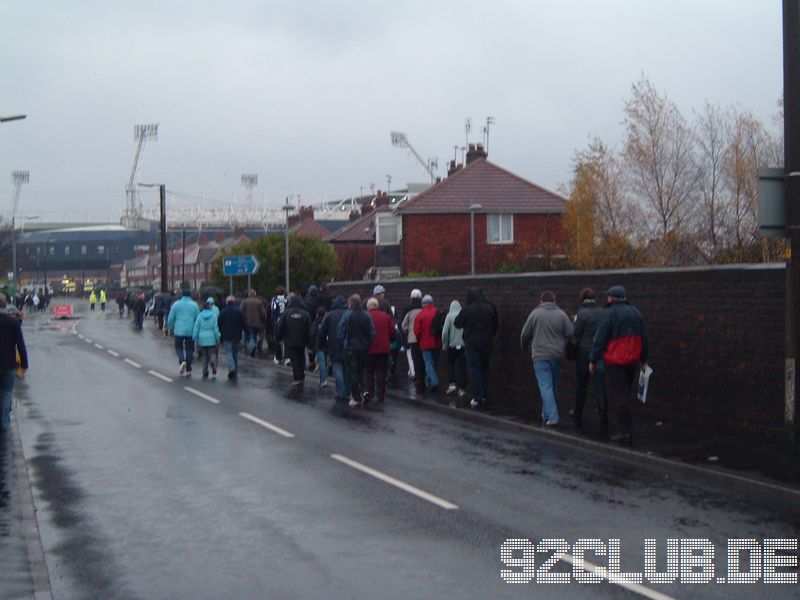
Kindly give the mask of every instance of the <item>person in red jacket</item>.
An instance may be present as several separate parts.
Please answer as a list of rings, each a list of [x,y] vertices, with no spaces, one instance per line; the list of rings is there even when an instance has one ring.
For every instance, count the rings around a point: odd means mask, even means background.
[[[431,295],[424,295],[422,302],[422,309],[414,321],[414,332],[418,340],[419,347],[422,352],[425,365],[425,383],[428,391],[434,392],[438,389],[439,383],[437,367],[442,346],[441,337],[436,335],[433,330],[433,323],[438,311],[435,306]]]
[[[370,316],[372,318],[375,330],[375,336],[369,349],[366,361],[366,388],[365,403],[375,398],[378,404],[382,404],[385,398],[386,376],[391,342],[396,333],[396,325],[393,317],[382,310],[378,299],[373,297],[368,300],[366,305]],[[377,396],[375,395],[377,387]]]

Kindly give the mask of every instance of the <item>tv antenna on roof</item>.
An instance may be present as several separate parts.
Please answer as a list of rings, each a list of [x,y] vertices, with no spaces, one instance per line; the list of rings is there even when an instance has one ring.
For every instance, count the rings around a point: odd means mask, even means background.
[[[489,133],[491,125],[495,122],[493,116],[486,117],[486,122],[483,128],[482,127],[482,132],[484,135],[485,146],[485,150],[488,156],[489,146]]]
[[[411,145],[405,133],[395,131],[391,131],[391,141],[393,146],[404,148],[408,149],[427,172],[431,179],[432,184],[435,180],[435,176],[431,167],[438,168],[438,162],[431,159],[427,162],[422,159],[421,157]]]

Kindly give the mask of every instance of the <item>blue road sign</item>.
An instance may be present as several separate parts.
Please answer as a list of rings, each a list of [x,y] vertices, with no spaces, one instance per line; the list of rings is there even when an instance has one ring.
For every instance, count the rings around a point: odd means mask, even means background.
[[[225,276],[243,276],[255,274],[260,267],[260,263],[254,255],[244,255],[242,256],[233,256],[223,257],[223,271]]]

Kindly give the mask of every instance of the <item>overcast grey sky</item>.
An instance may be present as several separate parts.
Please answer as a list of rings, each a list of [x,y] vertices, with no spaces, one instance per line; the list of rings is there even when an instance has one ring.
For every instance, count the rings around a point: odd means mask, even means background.
[[[489,146],[489,160],[551,190],[569,179],[572,155],[596,135],[615,145],[622,139],[623,104],[633,82],[643,74],[675,101],[688,119],[706,102],[743,106],[771,125],[782,90],[781,4],[779,0],[445,0],[234,0],[126,1],[0,0],[0,114],[28,113],[28,120],[0,124],[0,211],[9,211],[12,195],[11,170],[29,169],[31,182],[22,189],[21,215],[43,210],[88,211],[118,220],[135,152],[133,129],[137,123],[159,123],[159,139],[146,147],[141,180],[165,182],[169,189],[227,202],[242,194],[241,173],[259,174],[255,197],[277,204],[290,192],[310,203],[359,193],[360,185],[386,189],[386,174],[391,174],[393,188],[428,179],[409,152],[390,146],[390,130],[404,131],[423,158],[438,157],[441,176],[457,145],[465,145],[464,118],[473,118],[470,141],[481,142],[480,128],[488,115],[494,117]]]

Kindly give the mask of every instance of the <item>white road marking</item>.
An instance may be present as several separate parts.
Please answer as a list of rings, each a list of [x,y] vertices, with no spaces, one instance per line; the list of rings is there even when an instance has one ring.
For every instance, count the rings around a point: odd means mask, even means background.
[[[153,370],[148,370],[148,373],[157,378],[169,383],[173,382],[173,379],[166,376]]]
[[[607,569],[593,564],[588,561],[583,560],[584,570],[598,575],[609,581],[609,583],[613,584],[652,600],[676,600],[672,597],[647,587],[641,584],[630,582],[614,577],[608,578]],[[570,565],[574,565],[574,558],[568,554],[561,554],[559,558]]]
[[[85,336],[81,334],[78,334],[79,339],[83,340],[84,338],[85,340]]]
[[[141,368],[142,365],[130,359],[126,358],[123,361],[130,365],[136,368]]]
[[[458,506],[452,503],[411,485],[383,473],[339,454],[330,454],[331,458],[398,488],[447,510],[457,510]]]
[[[192,388],[187,386],[183,386],[185,390],[197,396],[215,404],[219,404],[221,400],[219,400]]]
[[[248,420],[272,431],[278,434],[287,438],[291,438],[295,437],[295,435],[279,427],[252,415],[241,411],[238,415]]]
[[[95,343],[94,345],[96,348],[101,350],[104,349],[104,346],[100,345],[102,344]]]
[[[116,351],[109,349],[107,349],[107,353],[115,357],[119,357],[120,355]]]
[[[84,341],[90,344],[92,344],[93,343],[93,339],[92,341],[91,339],[87,337],[88,338],[84,338]]]

